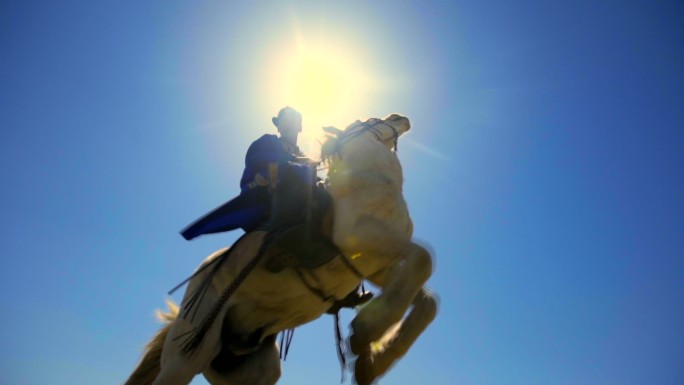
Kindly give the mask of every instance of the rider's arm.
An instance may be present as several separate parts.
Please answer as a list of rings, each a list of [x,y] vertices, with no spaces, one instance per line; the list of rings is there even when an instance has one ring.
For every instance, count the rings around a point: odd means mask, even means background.
[[[245,160],[246,173],[254,176],[249,180],[243,181],[247,185],[240,187],[249,189],[260,186],[268,186],[269,190],[273,190],[277,184],[278,178],[278,165],[280,160],[281,146],[279,139],[274,135],[264,135],[256,141],[252,143],[247,152]]]

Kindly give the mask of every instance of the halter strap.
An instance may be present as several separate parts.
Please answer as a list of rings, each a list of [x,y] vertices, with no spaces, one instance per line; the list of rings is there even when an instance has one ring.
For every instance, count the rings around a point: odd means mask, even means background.
[[[392,129],[394,143],[393,148],[394,152],[398,152],[398,141],[399,133],[397,129],[393,126],[380,119],[369,119],[373,123],[363,122],[356,123],[353,127],[361,126],[361,129],[351,132],[346,131],[340,135],[336,144],[335,145],[335,152],[339,153],[339,151],[344,144],[368,131],[374,134],[377,140],[383,143],[387,141],[382,139],[382,132],[375,126],[382,125],[386,125]]]

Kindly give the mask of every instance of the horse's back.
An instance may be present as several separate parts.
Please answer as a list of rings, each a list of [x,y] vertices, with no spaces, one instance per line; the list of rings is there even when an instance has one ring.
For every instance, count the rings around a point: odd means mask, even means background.
[[[248,335],[258,330],[262,331],[264,337],[312,321],[324,313],[331,305],[333,299],[341,299],[358,285],[360,280],[346,266],[339,256],[324,265],[314,269],[285,269],[277,273],[270,272],[263,266],[271,254],[267,248],[255,268],[249,272],[228,300],[224,316],[229,318],[225,324],[230,326],[232,333]],[[191,306],[199,306],[195,314],[195,322],[208,315],[226,287],[233,284],[243,268],[255,258],[261,247],[267,232],[257,231],[245,235],[229,249],[230,253],[221,261],[216,261],[227,249],[219,250],[205,259],[197,270],[202,270],[190,281],[181,309],[196,297],[197,290],[201,290],[207,279],[211,280],[210,286],[198,305],[197,301]],[[325,301],[311,290],[312,287],[329,297],[331,301]],[[220,263],[213,272],[213,263]]]

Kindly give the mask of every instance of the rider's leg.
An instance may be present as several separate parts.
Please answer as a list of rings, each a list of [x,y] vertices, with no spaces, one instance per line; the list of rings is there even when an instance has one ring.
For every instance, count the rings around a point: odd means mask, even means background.
[[[270,228],[276,232],[274,246],[282,251],[267,259],[266,268],[273,272],[278,272],[287,267],[315,268],[331,260],[340,254],[339,249],[327,238],[322,235],[322,213],[318,213],[321,217],[312,218],[311,209],[313,204],[318,204],[322,197],[311,198],[315,187],[308,181],[303,180],[295,175],[285,176],[273,193],[271,208]],[[316,194],[322,194],[318,190]]]
[[[311,195],[312,183],[301,178],[297,174],[294,168],[284,167],[281,172],[280,181],[271,195],[271,213],[269,223],[272,230],[286,228],[305,222],[307,218],[308,212],[309,200]]]

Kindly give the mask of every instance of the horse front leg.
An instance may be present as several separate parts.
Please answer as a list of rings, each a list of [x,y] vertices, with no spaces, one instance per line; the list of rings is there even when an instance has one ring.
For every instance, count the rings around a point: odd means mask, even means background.
[[[433,320],[437,313],[437,301],[435,297],[429,290],[422,288],[413,300],[412,308],[406,318],[391,327],[377,343],[373,343],[370,348],[361,353],[357,359],[355,372],[358,384],[369,384],[376,378],[386,373],[393,363],[406,354],[412,345]]]
[[[353,320],[351,325],[353,333],[350,339],[352,352],[357,355],[371,343],[379,340],[391,326],[400,321],[413,301],[416,295],[430,276],[432,272],[432,262],[429,253],[422,247],[414,243],[409,243],[407,249],[403,252],[404,256],[386,270],[374,277],[370,277],[371,282],[378,284],[382,289],[382,293],[362,308]]]
[[[433,320],[437,305],[431,295],[416,297],[432,272],[432,260],[426,249],[414,243],[409,243],[402,253],[403,256],[388,269],[369,279],[382,288],[382,293],[362,308],[352,322],[351,328],[350,345],[352,352],[358,356],[356,377],[359,384],[370,384],[372,380],[385,371],[399,356],[403,355],[420,333]],[[378,343],[392,327],[394,334],[398,333],[395,342],[391,342],[395,337],[384,338],[387,353],[378,356],[384,363],[376,369],[385,368],[379,371],[374,368],[368,372],[368,361],[372,356],[372,346],[380,347]],[[406,319],[407,325],[403,328],[399,323],[411,304],[417,306],[413,309],[416,314]]]

